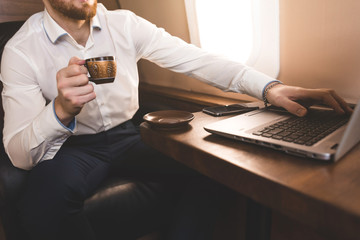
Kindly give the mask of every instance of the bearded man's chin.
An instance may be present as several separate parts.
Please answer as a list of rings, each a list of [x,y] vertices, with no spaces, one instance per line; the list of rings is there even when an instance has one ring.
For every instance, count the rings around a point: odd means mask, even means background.
[[[82,8],[78,8],[74,6],[71,2],[69,3],[63,3],[57,0],[49,0],[49,2],[53,9],[59,12],[63,15],[70,18],[80,20],[88,20],[92,18],[96,15],[97,3],[97,1],[95,0],[93,5],[89,5],[87,2],[83,3],[83,7]]]

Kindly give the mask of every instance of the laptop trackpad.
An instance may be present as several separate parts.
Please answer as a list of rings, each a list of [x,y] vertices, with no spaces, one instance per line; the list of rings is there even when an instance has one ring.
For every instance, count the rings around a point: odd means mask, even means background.
[[[264,127],[264,125],[268,125],[274,122],[278,122],[287,118],[291,115],[287,114],[283,114],[269,111],[261,110],[249,114],[247,115],[247,119],[242,121],[242,125],[243,129],[248,130],[252,130],[250,129],[256,128],[256,129]]]

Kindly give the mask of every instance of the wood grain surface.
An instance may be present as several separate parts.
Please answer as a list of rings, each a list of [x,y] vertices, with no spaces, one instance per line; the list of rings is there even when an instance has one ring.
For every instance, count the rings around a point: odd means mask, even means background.
[[[144,141],[157,149],[179,161],[220,182],[249,198],[289,217],[309,227],[329,239],[359,239],[360,233],[360,145],[358,145],[338,163],[326,162],[291,156],[281,152],[217,136],[210,134],[203,129],[204,125],[221,119],[197,112],[194,119],[186,128],[176,131],[156,130],[146,123],[141,124],[141,133]]]

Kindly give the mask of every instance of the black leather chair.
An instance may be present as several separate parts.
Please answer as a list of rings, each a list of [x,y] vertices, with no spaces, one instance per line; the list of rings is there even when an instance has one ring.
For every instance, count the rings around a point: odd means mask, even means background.
[[[173,200],[176,200],[176,194],[172,193],[171,186],[167,186],[159,181],[152,179],[146,179],[139,176],[133,176],[129,171],[123,175],[115,174],[107,179],[93,196],[86,200],[84,210],[93,225],[99,239],[105,240],[116,239],[147,239],[148,233],[160,232],[166,228],[166,223],[171,213]],[[19,195],[21,193],[28,174],[26,171],[16,168],[12,165],[7,155],[1,141],[0,148],[0,215],[6,237],[6,240],[25,240],[27,239],[18,222],[17,214],[15,205]],[[0,59],[5,44],[21,26],[24,22],[7,22],[0,24]],[[0,139],[2,139],[3,119],[3,110],[0,106]],[[142,114],[138,114],[138,121]]]

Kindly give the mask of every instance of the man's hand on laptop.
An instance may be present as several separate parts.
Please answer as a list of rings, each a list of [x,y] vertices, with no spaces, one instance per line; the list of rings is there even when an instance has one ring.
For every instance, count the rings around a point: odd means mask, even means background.
[[[335,91],[330,89],[309,89],[298,87],[289,86],[281,84],[278,84],[267,91],[266,98],[269,103],[276,106],[285,108],[288,111],[293,114],[301,117],[307,115],[307,107],[312,105],[319,104],[326,105],[334,109],[339,114],[349,113],[349,115],[353,111],[348,105],[341,97],[337,95]]]

